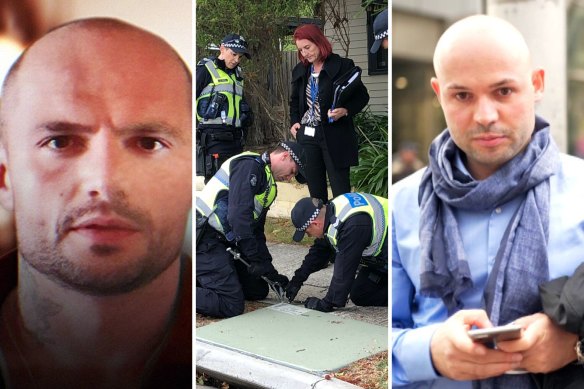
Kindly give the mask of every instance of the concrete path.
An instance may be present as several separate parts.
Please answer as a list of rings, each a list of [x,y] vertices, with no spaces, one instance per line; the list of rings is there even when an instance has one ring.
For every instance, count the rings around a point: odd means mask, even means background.
[[[206,372],[214,377],[227,380],[246,387],[277,388],[300,388],[304,387],[323,388],[358,388],[353,385],[336,379],[328,380],[322,377],[259,359],[251,356],[205,344],[198,342],[196,346],[196,358],[197,370]],[[273,258],[274,265],[279,272],[291,278],[296,270],[301,264],[308,251],[308,247],[299,245],[269,243],[268,246]],[[289,217],[290,210],[296,201],[308,195],[307,187],[296,184],[284,184],[278,183],[278,201],[270,208],[269,217]],[[343,317],[388,327],[388,307],[357,307],[349,301],[345,308],[336,309],[333,314]],[[304,284],[296,298],[297,301],[303,301],[308,297],[315,296],[321,298],[325,296],[332,276],[333,268],[332,264],[326,268],[312,275]],[[280,301],[271,292],[263,302],[269,304],[276,304]],[[195,185],[197,191],[202,189],[202,182],[198,176]]]
[[[241,353],[204,343],[198,342],[196,346],[196,359],[197,369],[219,379],[223,379],[244,387],[263,388],[344,388],[358,388],[355,386],[337,379],[328,380],[323,377],[267,361],[253,355],[245,355]],[[308,251],[308,247],[297,245],[269,243],[268,246],[273,258],[275,267],[281,273],[291,278],[295,270],[299,267]],[[335,310],[334,314],[343,317],[388,327],[388,309],[384,307],[359,307],[349,302],[347,307]],[[313,275],[305,282],[296,299],[302,301],[311,296],[324,297],[331,280],[333,269],[333,264]],[[270,304],[276,304],[280,301],[271,292],[263,302]]]
[[[294,274],[294,272],[301,264],[305,256],[308,252],[308,247],[297,245],[268,243],[268,247],[273,257],[274,265],[279,272],[291,278]],[[388,307],[359,307],[349,302],[345,308],[335,310],[334,314],[344,317],[384,326],[388,326]],[[312,274],[303,286],[296,298],[299,301],[303,301],[308,297],[314,296],[321,298],[325,296],[332,277],[333,267],[331,263],[327,268]],[[265,301],[274,304],[278,302],[275,296],[270,293]]]

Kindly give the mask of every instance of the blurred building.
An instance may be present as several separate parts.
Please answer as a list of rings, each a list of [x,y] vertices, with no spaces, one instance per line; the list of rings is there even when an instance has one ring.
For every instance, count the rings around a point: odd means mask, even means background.
[[[523,34],[532,52],[534,65],[543,67],[546,71],[546,87],[543,100],[536,108],[536,112],[552,123],[552,135],[561,150],[584,158],[584,76],[584,0],[560,0],[556,1],[536,0],[527,1],[517,0],[394,0],[392,11],[393,22],[392,81],[392,143],[394,148],[406,141],[420,144],[420,158],[427,161],[427,150],[431,140],[446,126],[439,104],[430,86],[430,80],[433,75],[432,58],[435,45],[441,34],[456,20],[473,14],[484,13],[504,18],[516,26]]]

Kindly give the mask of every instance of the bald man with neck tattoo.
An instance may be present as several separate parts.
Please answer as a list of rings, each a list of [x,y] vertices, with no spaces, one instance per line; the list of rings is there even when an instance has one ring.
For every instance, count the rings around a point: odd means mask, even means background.
[[[11,69],[3,85],[0,112],[0,204],[15,214],[18,250],[0,258],[0,388],[106,388],[191,387],[192,363],[191,260],[180,253],[192,195],[192,163],[191,74],[184,62],[168,43],[147,31],[115,19],[97,18],[76,21],[56,28],[29,47]]]

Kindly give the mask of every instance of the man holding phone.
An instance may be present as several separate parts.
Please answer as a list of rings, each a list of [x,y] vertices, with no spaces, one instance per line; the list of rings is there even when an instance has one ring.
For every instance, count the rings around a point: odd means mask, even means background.
[[[453,24],[440,38],[434,53],[435,78],[430,82],[443,110],[448,127],[432,142],[428,168],[406,178],[395,185],[393,190],[392,319],[392,386],[447,388],[531,388],[534,384],[529,374],[505,374],[520,369],[534,373],[554,371],[576,360],[577,336],[561,329],[542,313],[538,287],[549,279],[572,273],[582,260],[584,244],[584,210],[578,206],[584,193],[581,177],[584,161],[559,153],[550,135],[550,124],[535,115],[535,105],[543,96],[545,71],[532,67],[529,50],[521,34],[509,23],[495,17],[476,15]],[[523,328],[519,339],[497,342],[496,350],[474,341],[467,332],[472,329],[506,325],[511,322]]]

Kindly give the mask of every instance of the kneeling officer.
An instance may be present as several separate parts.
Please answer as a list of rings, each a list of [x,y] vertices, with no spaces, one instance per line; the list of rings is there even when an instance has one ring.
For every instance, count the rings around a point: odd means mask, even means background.
[[[304,302],[307,308],[328,312],[332,311],[334,307],[345,307],[349,295],[355,305],[366,306],[388,306],[388,260],[387,237],[388,229],[387,220],[388,202],[385,198],[363,193],[347,193],[335,198],[325,205],[318,199],[304,198],[297,202],[291,212],[292,221],[296,229],[293,239],[298,242],[307,234],[312,237],[327,239],[317,239],[287,287],[286,295],[290,301],[294,300],[301,287],[311,274],[323,268],[330,256],[336,252],[333,275],[327,294],[323,299],[311,296]]]
[[[280,142],[274,150],[260,154],[245,152],[228,159],[211,179],[196,200],[197,221],[196,254],[196,312],[217,317],[231,317],[243,313],[245,300],[258,300],[267,297],[269,286],[262,276],[285,287],[289,278],[279,274],[272,264],[272,258],[267,248],[264,227],[267,212],[277,195],[276,181],[288,181],[294,177],[301,183],[306,183],[303,175],[304,161],[304,154],[302,146],[294,142]],[[245,261],[250,264],[249,268],[239,261],[235,261],[227,249],[236,249]]]

